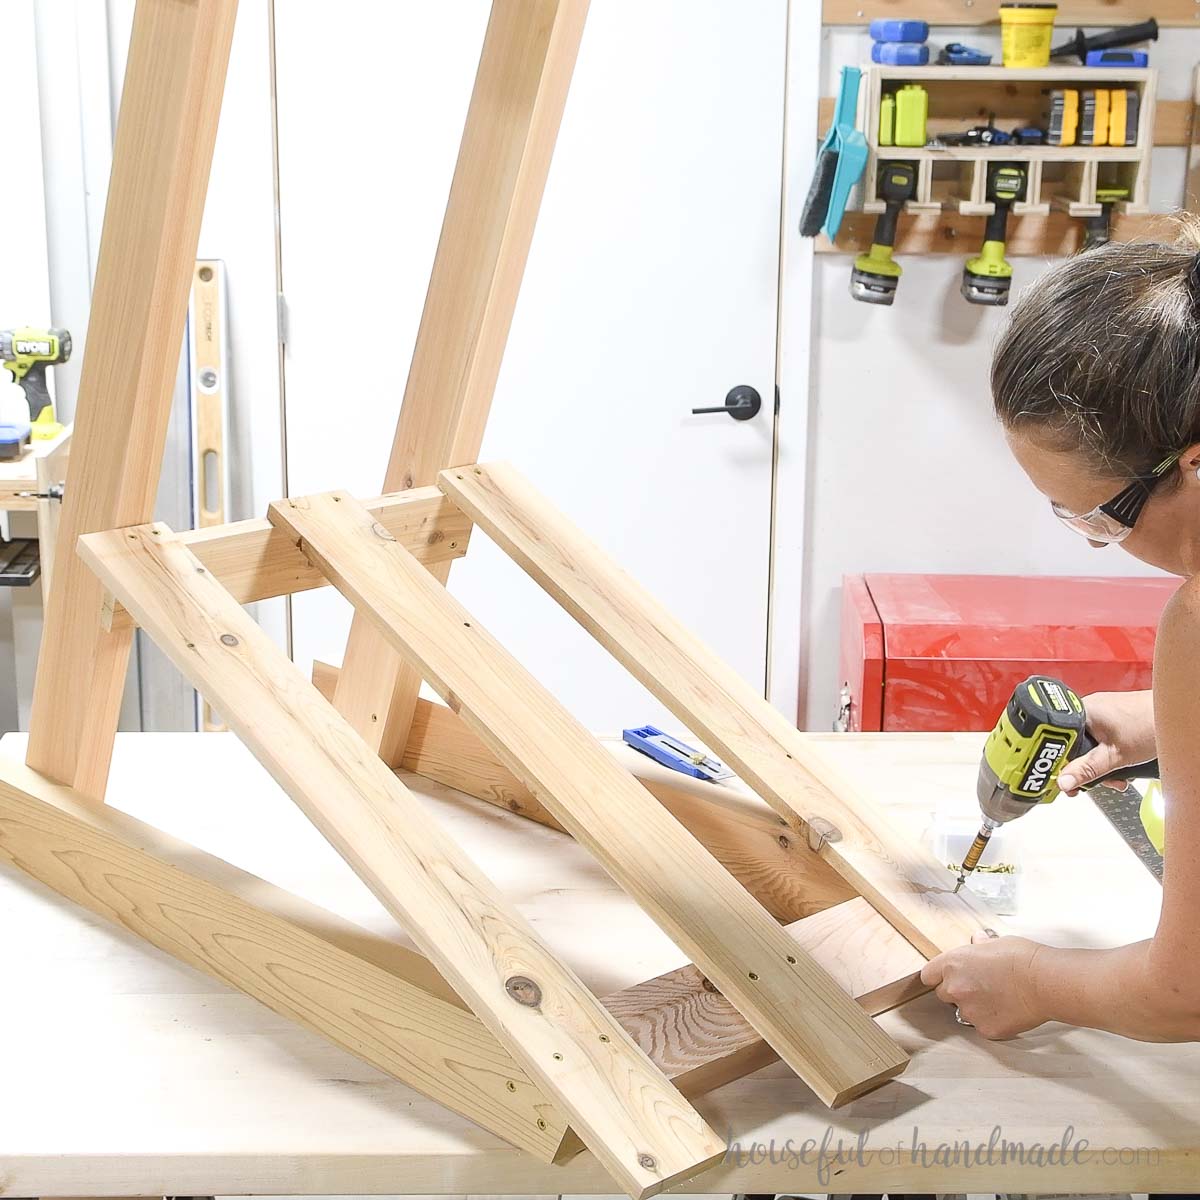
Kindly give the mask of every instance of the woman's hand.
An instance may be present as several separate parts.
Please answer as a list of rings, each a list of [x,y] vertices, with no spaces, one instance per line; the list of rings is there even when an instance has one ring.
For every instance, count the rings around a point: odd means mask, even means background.
[[[1058,777],[1058,784],[1061,790],[1071,796],[1115,769],[1148,761],[1156,756],[1153,701],[1153,694],[1149,691],[1097,693],[1084,698],[1088,731],[1097,744],[1091,751],[1063,767]]]
[[[981,933],[976,935],[972,944],[943,953],[926,964],[921,973],[922,982],[933,987],[938,998],[955,1006],[961,1020],[974,1026],[983,1037],[990,1039],[1010,1038],[1037,1027],[1049,1019],[1040,1009],[1034,984],[1033,961],[1043,946],[1020,937],[993,938]]]

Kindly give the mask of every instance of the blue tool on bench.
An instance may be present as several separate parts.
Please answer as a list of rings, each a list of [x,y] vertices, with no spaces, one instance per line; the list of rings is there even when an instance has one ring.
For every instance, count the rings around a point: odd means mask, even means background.
[[[671,769],[696,778],[713,782],[733,777],[735,773],[716,759],[651,725],[623,730],[622,736],[625,743]]]

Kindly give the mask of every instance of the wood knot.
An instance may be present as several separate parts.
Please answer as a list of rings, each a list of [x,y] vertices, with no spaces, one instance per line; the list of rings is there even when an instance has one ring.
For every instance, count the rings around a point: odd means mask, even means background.
[[[656,1170],[657,1166],[657,1160],[653,1155],[644,1152],[638,1155],[638,1162],[641,1167],[647,1170]]]
[[[539,1007],[542,999],[542,992],[539,986],[532,980],[524,976],[512,976],[506,980],[504,986],[508,995],[518,1003],[526,1007],[535,1008]]]
[[[220,642],[224,645],[230,647],[237,646],[239,643],[239,639],[234,635],[230,633],[225,633],[220,636]]]
[[[721,994],[718,988],[706,977],[702,977],[701,983],[704,990],[713,994],[719,995]]]

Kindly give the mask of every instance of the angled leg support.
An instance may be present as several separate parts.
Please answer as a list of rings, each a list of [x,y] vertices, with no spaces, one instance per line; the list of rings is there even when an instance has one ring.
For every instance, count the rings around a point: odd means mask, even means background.
[[[378,934],[363,929],[111,807],[82,800],[73,790],[53,784],[18,762],[0,758],[0,857],[59,894],[330,1040],[545,1162],[563,1160],[578,1146],[563,1117],[424,957]],[[776,1057],[740,1014],[690,965],[604,997],[601,1001],[657,1066],[685,1095],[694,1096],[756,1070]],[[790,925],[789,934],[830,971],[868,1014],[881,1013],[925,991],[917,975],[924,959],[862,900],[855,899]]]
[[[587,0],[494,0],[384,485],[385,492],[433,484],[440,468],[477,460],[587,13]],[[362,616],[355,616],[334,704],[390,766],[400,765],[421,680]],[[448,563],[431,568],[441,583],[447,578]]]
[[[624,1190],[636,1197],[654,1194],[671,1183],[698,1172],[724,1154],[724,1145],[575,975],[560,962],[414,797],[165,525],[90,534],[80,541],[80,555],[235,732],[423,950],[498,1040],[513,1054]],[[414,566],[434,586],[424,566]]]
[[[102,587],[74,554],[80,534],[148,521],[152,516],[237,4],[235,0],[139,0],[135,13],[76,414],[72,456],[33,698],[28,761],[33,768],[94,798],[103,799],[132,640],[128,627],[109,637],[101,628]]]
[[[514,1059],[452,993],[423,956],[380,939],[109,806],[90,803],[19,764],[0,759],[0,859],[11,863],[73,902],[139,936],[179,960],[237,988],[279,1014],[301,1024],[546,1162],[555,1160],[568,1134],[565,1118]]]
[[[537,798],[645,910],[826,1104],[840,1104],[902,1071],[908,1058],[809,956],[800,951],[761,906],[483,628],[347,493],[329,493],[277,502],[269,509],[269,520],[291,532],[334,585],[409,659]]]
[[[672,712],[724,759],[778,814],[799,830],[835,830],[822,847],[821,856],[918,948],[931,956],[964,943],[992,921],[966,894],[951,894],[944,869],[891,824],[877,807],[861,803],[855,793],[781,715],[507,464],[491,464],[442,472],[438,483],[461,509]]]

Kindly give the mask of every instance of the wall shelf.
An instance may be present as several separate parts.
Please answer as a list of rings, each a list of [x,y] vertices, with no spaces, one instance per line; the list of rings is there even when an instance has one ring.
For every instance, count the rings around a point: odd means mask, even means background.
[[[1155,124],[1156,71],[1151,68],[1087,68],[1076,65],[1025,70],[1000,67],[899,67],[871,66],[865,69],[859,97],[859,126],[865,132],[869,153],[862,185],[861,211],[872,215],[882,212],[885,206],[875,193],[880,162],[903,161],[917,165],[917,192],[904,208],[909,214],[949,211],[965,216],[985,216],[994,211],[994,204],[986,199],[989,166],[998,162],[1023,163],[1028,175],[1026,199],[1011,206],[1014,215],[1046,215],[1058,208],[1075,218],[1099,214],[1097,187],[1118,185],[1129,189],[1129,199],[1117,206],[1124,215],[1148,213],[1149,172]],[[992,113],[1000,128],[1045,123],[1050,87],[1080,89],[1122,85],[1139,93],[1138,127],[1135,144],[1123,146],[884,146],[879,144],[880,98],[905,83],[918,83],[926,88],[929,100],[928,138],[986,123]]]

